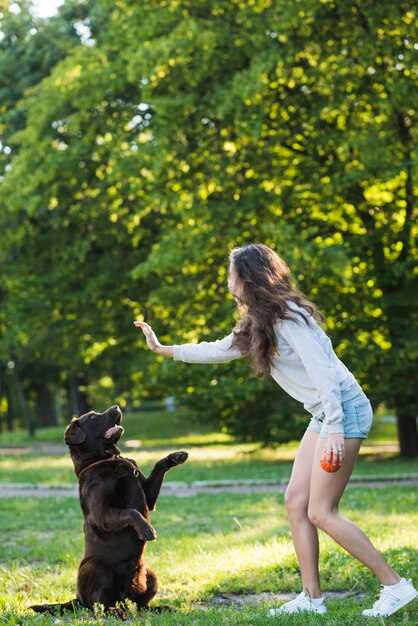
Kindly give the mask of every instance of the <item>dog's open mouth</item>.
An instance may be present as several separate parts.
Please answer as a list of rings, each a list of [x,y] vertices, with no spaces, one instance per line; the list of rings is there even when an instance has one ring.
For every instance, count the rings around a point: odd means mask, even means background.
[[[116,424],[110,428],[106,431],[105,431],[103,436],[107,439],[111,438],[112,436],[120,431],[123,431],[123,427],[121,425],[117,424]]]

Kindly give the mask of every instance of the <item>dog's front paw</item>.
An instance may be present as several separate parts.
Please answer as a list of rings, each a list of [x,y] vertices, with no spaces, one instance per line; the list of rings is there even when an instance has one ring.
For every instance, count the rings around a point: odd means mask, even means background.
[[[151,541],[156,539],[157,537],[157,533],[155,529],[150,525],[148,528],[144,529],[143,533],[144,537],[147,541]]]
[[[155,530],[150,524],[146,523],[143,523],[139,526],[137,526],[136,531],[138,535],[139,539],[143,540],[144,541],[151,541],[156,539],[157,535],[156,531]]]
[[[179,452],[172,453],[168,455],[167,460],[169,464],[169,467],[173,467],[184,463],[188,458],[188,453],[184,451],[177,451]]]

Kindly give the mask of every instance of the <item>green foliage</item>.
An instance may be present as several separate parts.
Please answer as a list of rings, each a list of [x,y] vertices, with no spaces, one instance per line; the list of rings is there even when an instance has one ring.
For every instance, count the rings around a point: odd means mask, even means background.
[[[321,306],[338,352],[364,385],[375,404],[384,401],[399,415],[402,454],[413,456],[418,453],[415,417],[418,410],[415,388],[418,338],[416,305],[416,124],[417,92],[412,74],[417,10],[409,0],[362,6],[355,2],[209,0],[146,2],[96,0],[66,5],[58,18],[41,24],[52,46],[65,24],[68,42],[46,69],[39,58],[30,83],[26,63],[34,40],[20,37],[22,75],[12,113],[7,109],[4,132],[13,149],[0,191],[1,227],[7,233],[1,259],[9,267],[0,284],[3,295],[1,340],[7,359],[14,358],[27,391],[46,378],[56,390],[76,375],[82,382],[91,402],[173,394],[197,410],[202,420],[209,420],[245,438],[282,441],[297,434],[295,410],[276,387],[248,379],[253,375],[244,362],[211,369],[167,363],[141,350],[144,341],[132,329],[132,319],[142,314],[167,343],[204,340],[229,333],[235,322],[232,301],[226,293],[227,256],[231,247],[258,240],[276,248],[289,262],[302,289]],[[90,35],[75,43],[73,30],[82,23]],[[0,49],[0,67],[6,65],[10,49]],[[23,33],[28,28],[15,17]]]

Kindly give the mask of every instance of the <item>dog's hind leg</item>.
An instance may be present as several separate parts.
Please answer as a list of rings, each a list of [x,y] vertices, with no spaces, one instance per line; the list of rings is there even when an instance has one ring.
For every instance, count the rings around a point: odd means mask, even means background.
[[[153,599],[157,592],[158,588],[158,584],[156,574],[151,570],[145,567],[139,574],[139,578],[133,580],[134,588],[128,595],[128,598],[136,604],[138,610],[148,608],[149,602]]]
[[[116,603],[122,603],[126,596],[126,591],[119,589],[118,582],[118,578],[107,562],[101,559],[92,557],[87,557],[80,563],[77,585],[77,593],[86,607],[94,611],[94,604],[103,605],[106,614],[111,614],[120,619],[125,619],[125,613],[123,609],[116,607]]]
[[[157,462],[150,475],[142,484],[146,498],[147,504],[150,511],[154,510],[161,488],[165,474],[168,471],[172,468],[185,462],[188,457],[188,452],[180,451],[171,454]]]
[[[77,595],[81,600],[85,606],[92,609],[95,602],[110,606],[114,606],[116,601],[120,599],[117,593],[115,583],[114,572],[104,560],[93,557],[86,557],[81,562],[79,568],[77,584]]]
[[[136,602],[138,610],[145,610],[159,613],[164,612],[173,612],[177,611],[173,607],[165,605],[149,605],[149,604],[156,594],[158,586],[157,578],[153,571],[147,568],[146,569],[146,583],[147,587],[145,592],[138,598],[134,600]]]
[[[62,615],[66,611],[73,611],[78,608],[84,607],[78,599],[74,599],[65,603],[50,604],[34,605],[30,606],[29,608],[38,613],[45,613],[58,615]]]

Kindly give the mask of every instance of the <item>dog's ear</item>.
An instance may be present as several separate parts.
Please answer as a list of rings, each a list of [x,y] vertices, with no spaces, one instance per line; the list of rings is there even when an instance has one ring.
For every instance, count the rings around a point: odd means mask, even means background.
[[[86,434],[78,424],[78,421],[75,417],[65,430],[64,437],[64,441],[67,445],[78,444],[84,442],[86,438]]]

